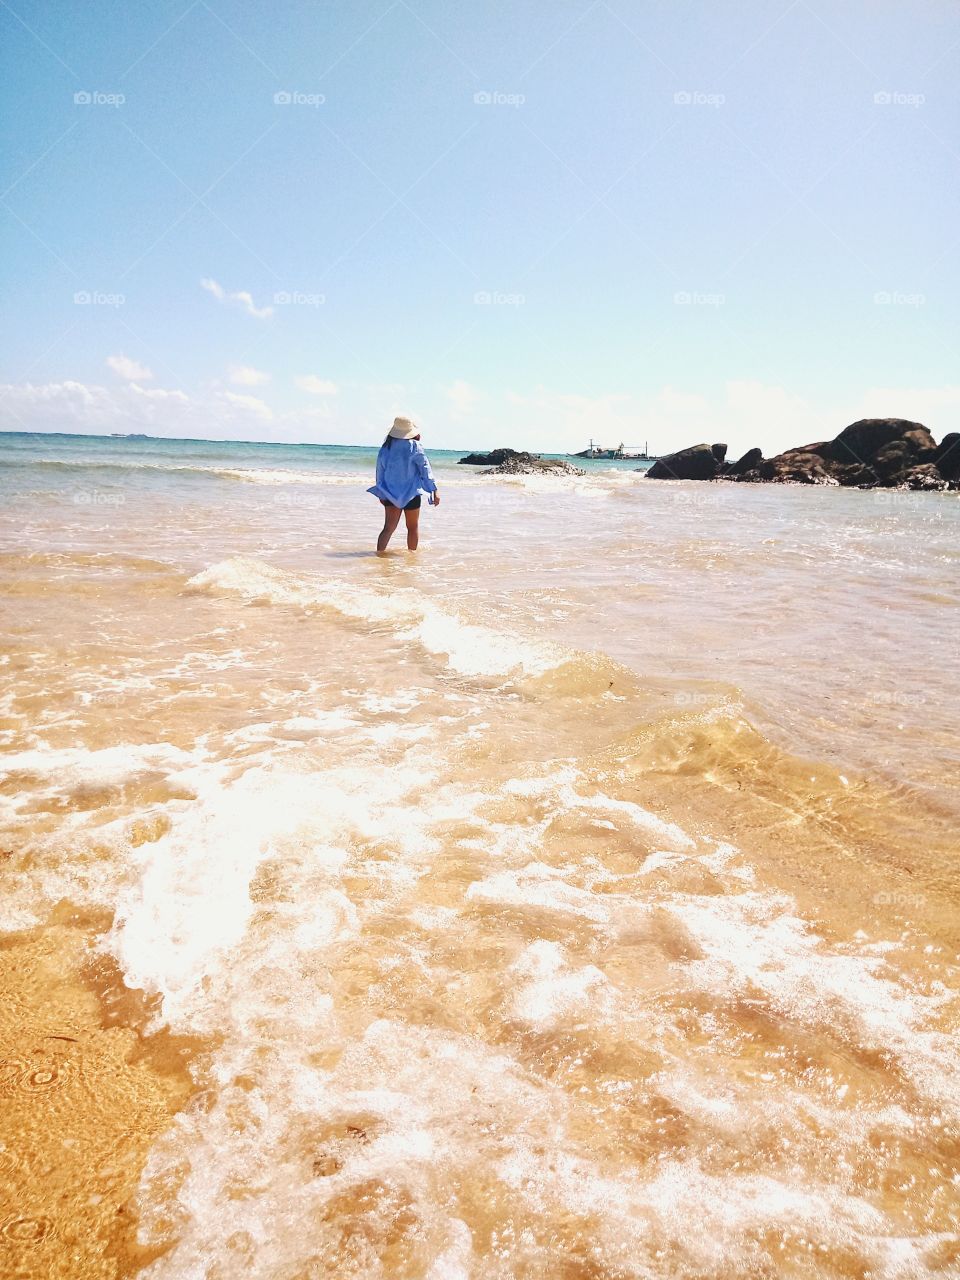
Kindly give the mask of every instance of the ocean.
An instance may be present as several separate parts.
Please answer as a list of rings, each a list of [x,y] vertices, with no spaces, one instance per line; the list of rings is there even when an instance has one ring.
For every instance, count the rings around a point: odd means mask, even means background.
[[[3,603],[0,960],[0,1274],[37,1278],[507,1280],[947,1277],[960,1269],[960,840],[960,495],[648,480],[631,463],[585,462],[586,476],[485,477],[428,445],[443,503],[422,509],[420,551],[373,554],[382,511],[371,496],[374,448],[7,434],[0,437]]]

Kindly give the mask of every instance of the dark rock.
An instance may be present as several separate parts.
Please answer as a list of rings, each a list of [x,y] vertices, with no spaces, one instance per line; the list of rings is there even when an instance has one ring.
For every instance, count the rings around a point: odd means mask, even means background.
[[[751,448],[735,462],[725,464],[722,473],[725,476],[738,477],[756,469],[764,459],[760,448]]]
[[[646,472],[647,478],[660,479],[709,480],[716,477],[726,449],[724,445],[711,446],[703,442],[658,459]],[[718,459],[717,450],[721,451]]]
[[[824,446],[824,457],[838,463],[859,463],[866,466],[884,448],[895,442],[903,442],[910,454],[920,460],[927,460],[926,455],[936,452],[936,445],[929,431],[922,424],[895,418],[859,420],[848,426],[833,440]]]
[[[757,469],[758,478],[763,481],[781,483],[796,483],[837,485],[840,481],[831,475],[823,458],[809,447],[787,451],[773,458],[764,460]]]
[[[935,465],[942,476],[948,480],[955,480],[960,479],[960,432],[951,432],[944,437],[930,461]]]
[[[696,444],[659,459],[645,474],[654,479],[713,479],[718,477],[747,482],[799,483],[851,487],[904,487],[935,490],[960,487],[960,432],[949,433],[938,446],[928,429],[920,423],[898,418],[861,419],[847,426],[833,439],[791,448],[767,460],[758,449],[751,449],[733,464],[725,462],[726,445]]]
[[[744,480],[841,485],[847,487],[893,487],[911,483],[907,478],[917,471],[916,483],[933,484],[928,472],[917,470],[934,462],[940,453],[930,432],[921,424],[907,420],[889,418],[860,420],[848,426],[833,440],[796,447],[748,468],[735,478]]]
[[[876,473],[871,467],[858,463],[849,464],[833,464],[830,469],[831,473],[837,480],[840,485],[846,487],[873,487],[876,483]]]
[[[458,460],[460,464],[483,466],[496,466],[501,465],[511,459],[530,459],[534,456],[526,452],[520,452],[507,448],[499,448],[486,453],[472,453]]]

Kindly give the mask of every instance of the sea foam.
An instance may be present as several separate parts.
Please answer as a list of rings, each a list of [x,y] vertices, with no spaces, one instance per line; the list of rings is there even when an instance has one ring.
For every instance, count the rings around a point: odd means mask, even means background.
[[[401,639],[415,642],[425,651],[444,660],[451,670],[466,677],[542,676],[574,659],[570,651],[547,641],[535,641],[464,620],[423,593],[412,588],[364,586],[337,578],[320,579],[301,575],[255,560],[239,557],[222,562],[192,577],[187,584],[189,590],[238,595],[246,599],[330,610],[352,621],[373,626],[387,626]]]

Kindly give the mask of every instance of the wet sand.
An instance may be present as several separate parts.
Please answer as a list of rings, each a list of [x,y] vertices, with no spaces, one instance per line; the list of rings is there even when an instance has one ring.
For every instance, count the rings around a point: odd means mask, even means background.
[[[96,946],[111,918],[103,913],[77,912],[65,906],[52,911],[49,925],[3,936],[0,946],[0,1274],[42,1280],[64,1277],[110,1278],[134,1274],[157,1254],[136,1244],[138,1182],[150,1148],[193,1091],[187,1064],[191,1049],[167,1036],[143,1036],[149,1014],[139,994],[126,987],[113,959]]]
[[[25,533],[2,562],[3,877],[0,1030],[2,1273],[54,1276],[488,1278],[942,1277],[960,1265],[960,1146],[956,688],[944,678],[959,598],[949,571],[959,557],[952,495],[927,495],[901,513],[858,493],[703,491],[614,476],[573,481],[556,531],[556,491],[537,484],[448,479],[442,523],[426,523],[419,557],[364,555],[377,521],[347,485],[259,468],[258,477],[125,478],[132,500],[99,510],[36,487],[15,512]],[[493,510],[508,537],[493,559],[483,541]]]

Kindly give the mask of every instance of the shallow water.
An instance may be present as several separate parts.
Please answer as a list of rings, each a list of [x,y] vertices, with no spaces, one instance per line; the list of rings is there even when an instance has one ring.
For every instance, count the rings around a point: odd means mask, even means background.
[[[5,436],[0,444],[0,489],[4,498],[3,805],[0,1104],[7,1119],[0,1150],[0,1274],[151,1277],[520,1277],[947,1276],[960,1264],[957,819],[960,508],[956,496],[651,482],[627,468],[593,465],[585,478],[485,478],[437,454],[442,507],[423,510],[421,552],[371,556],[380,510],[366,494],[369,451]]]

